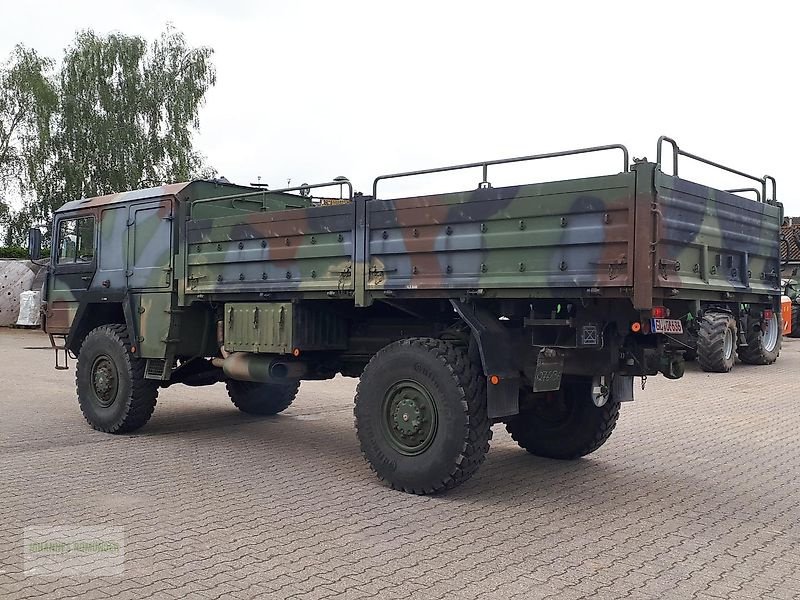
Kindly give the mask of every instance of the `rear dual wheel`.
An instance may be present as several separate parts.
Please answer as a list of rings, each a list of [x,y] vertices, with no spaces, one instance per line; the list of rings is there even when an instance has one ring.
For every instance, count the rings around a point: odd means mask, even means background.
[[[300,384],[298,380],[283,384],[262,383],[233,380],[227,380],[226,386],[229,397],[235,406],[244,413],[256,415],[275,415],[287,409],[296,397]]]
[[[780,311],[772,311],[772,317],[761,327],[755,327],[749,326],[746,332],[747,346],[739,347],[738,354],[741,361],[745,363],[759,365],[766,365],[774,363],[779,356],[782,343],[782,326],[780,316]]]
[[[702,369],[708,372],[728,372],[734,367],[737,344],[737,328],[736,319],[730,313],[714,312],[707,312],[703,316],[698,335],[697,348],[697,359]]]
[[[615,427],[619,414],[620,404],[610,397],[603,406],[597,407],[592,399],[592,378],[575,377],[563,380],[561,390],[539,394],[524,404],[519,414],[509,418],[505,426],[514,440],[531,454],[542,457],[566,460],[576,459],[594,452],[608,440]]]

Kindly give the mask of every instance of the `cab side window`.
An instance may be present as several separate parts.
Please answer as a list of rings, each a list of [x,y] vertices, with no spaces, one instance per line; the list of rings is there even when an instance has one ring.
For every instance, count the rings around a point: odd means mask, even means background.
[[[58,235],[58,251],[57,264],[89,263],[93,261],[94,255],[94,216],[71,219],[60,220]]]

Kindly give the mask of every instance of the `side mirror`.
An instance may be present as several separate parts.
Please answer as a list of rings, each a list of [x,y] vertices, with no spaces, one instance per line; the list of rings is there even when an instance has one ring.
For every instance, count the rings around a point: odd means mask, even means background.
[[[30,228],[28,236],[28,255],[31,260],[37,260],[41,258],[42,250],[42,233],[40,229],[36,228]]]

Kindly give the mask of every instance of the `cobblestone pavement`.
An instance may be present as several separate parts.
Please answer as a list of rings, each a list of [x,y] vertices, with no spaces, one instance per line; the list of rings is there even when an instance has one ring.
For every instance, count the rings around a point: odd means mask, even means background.
[[[90,430],[77,408],[72,373],[53,371],[51,351],[24,348],[47,345],[41,333],[3,330],[0,339],[0,598],[146,598],[441,599],[714,598],[800,598],[800,412],[797,405],[800,341],[786,340],[782,358],[772,367],[737,366],[730,375],[704,374],[692,367],[683,380],[672,382],[653,376],[635,402],[624,406],[618,428],[608,443],[591,457],[571,463],[534,458],[518,448],[498,425],[487,462],[470,482],[441,497],[417,497],[389,490],[376,480],[361,458],[352,427],[353,379],[303,384],[297,402],[279,417],[257,418],[239,414],[228,401],[223,387],[164,389],[152,421],[136,435],[112,436]],[[103,577],[26,575],[23,536],[26,527],[55,525],[118,528],[124,533],[124,573]]]

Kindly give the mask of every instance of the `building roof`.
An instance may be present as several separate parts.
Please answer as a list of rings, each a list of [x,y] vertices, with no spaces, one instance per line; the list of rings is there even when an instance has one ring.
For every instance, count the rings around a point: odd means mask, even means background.
[[[800,263],[800,217],[788,217],[784,219],[784,224],[781,228],[781,240],[780,242],[782,262],[795,262]]]

